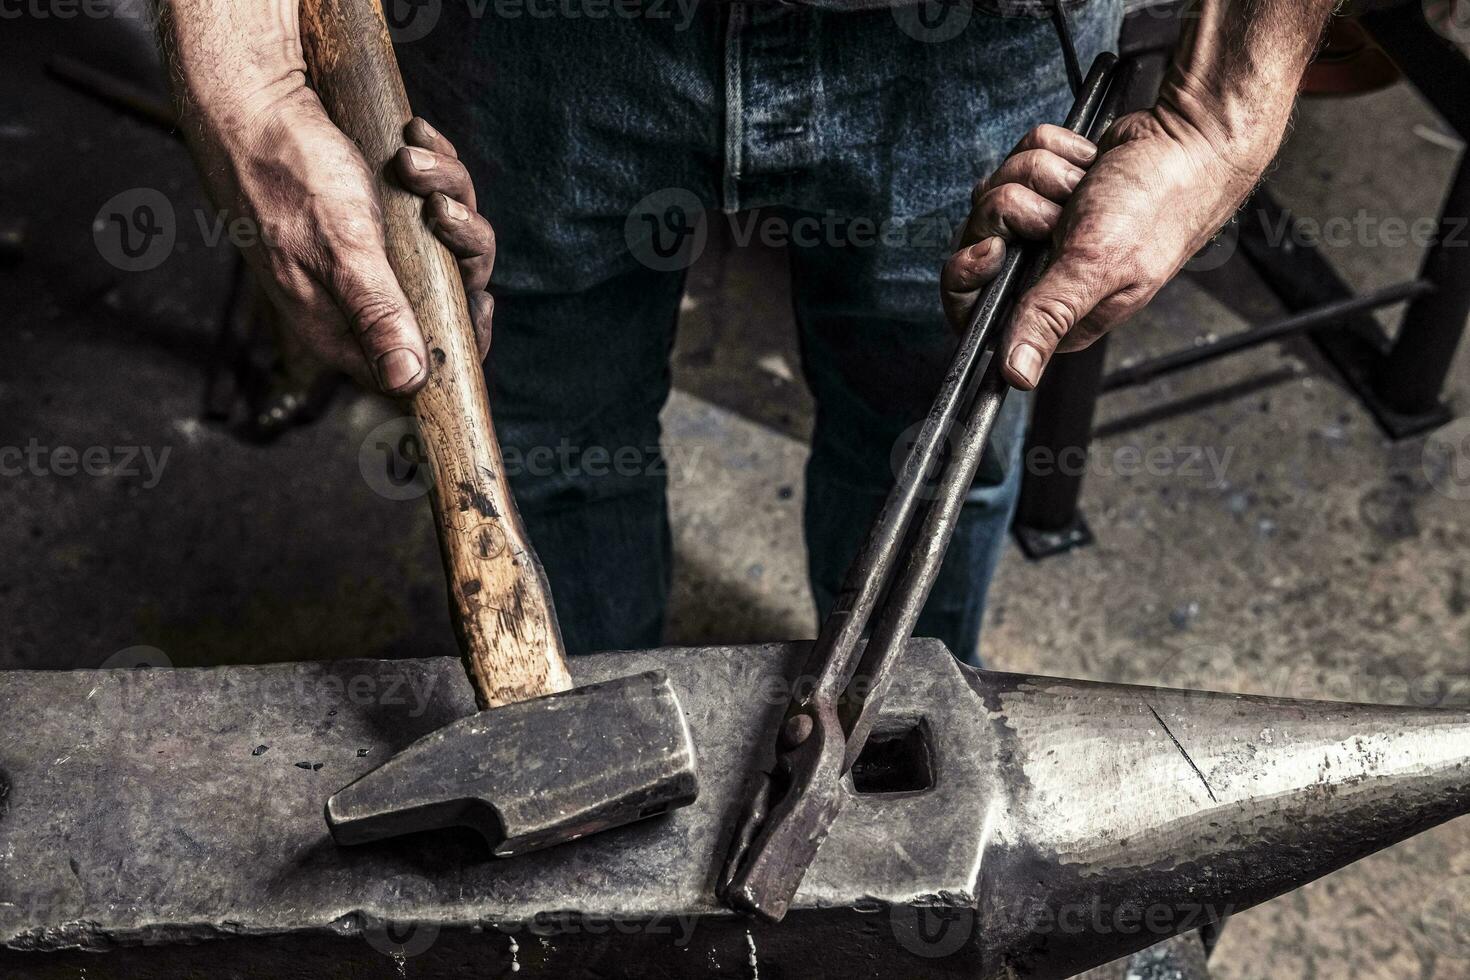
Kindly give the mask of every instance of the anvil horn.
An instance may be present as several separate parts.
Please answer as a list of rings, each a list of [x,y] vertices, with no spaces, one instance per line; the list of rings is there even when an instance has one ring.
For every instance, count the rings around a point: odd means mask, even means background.
[[[1470,809],[1470,717],[1460,711],[1291,700],[1125,686],[967,671],[967,680],[989,711],[991,764],[998,791],[984,824],[977,913],[985,976],[1062,978],[1287,892]]]

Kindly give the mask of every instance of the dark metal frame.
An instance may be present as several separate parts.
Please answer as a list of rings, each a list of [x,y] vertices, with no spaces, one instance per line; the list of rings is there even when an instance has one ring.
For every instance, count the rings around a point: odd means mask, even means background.
[[[1425,256],[1419,278],[1367,294],[1357,295],[1316,248],[1303,243],[1290,216],[1263,186],[1253,197],[1238,220],[1240,254],[1292,315],[1219,340],[1103,374],[1104,343],[1054,361],[1038,391],[1025,451],[1028,464],[1038,452],[1055,461],[1065,452],[1087,452],[1098,396],[1266,343],[1305,334],[1389,436],[1397,440],[1419,435],[1446,423],[1452,415],[1440,399],[1447,372],[1470,315],[1470,161],[1469,152],[1461,160],[1440,216],[1438,237]],[[1361,22],[1399,65],[1407,78],[1459,134],[1470,138],[1470,61],[1426,22],[1420,4],[1408,4],[1364,16]],[[1044,473],[1027,466],[1013,530],[1024,553],[1034,560],[1090,543],[1094,539],[1077,505],[1082,483],[1081,467],[1050,467]],[[1161,30],[1156,12],[1132,16],[1124,27],[1123,52],[1144,66],[1134,106],[1150,103],[1166,68],[1172,32]],[[1389,338],[1369,311],[1406,300],[1409,304],[1396,336]],[[1266,229],[1285,230],[1285,236],[1268,235]]]

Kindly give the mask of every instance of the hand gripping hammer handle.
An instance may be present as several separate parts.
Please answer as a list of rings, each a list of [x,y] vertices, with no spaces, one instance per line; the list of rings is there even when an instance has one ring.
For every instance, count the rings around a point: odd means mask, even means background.
[[[571,682],[547,583],[521,523],[503,471],[464,290],[454,257],[431,233],[421,217],[422,202],[388,178],[388,163],[404,143],[402,133],[412,114],[378,0],[303,0],[300,8],[302,41],[311,81],[334,123],[357,144],[375,175],[384,213],[388,259],[422,329],[430,358],[428,382],[407,406],[416,420],[433,479],[432,502],[449,592],[451,616],[468,671],[482,709],[569,689]]]

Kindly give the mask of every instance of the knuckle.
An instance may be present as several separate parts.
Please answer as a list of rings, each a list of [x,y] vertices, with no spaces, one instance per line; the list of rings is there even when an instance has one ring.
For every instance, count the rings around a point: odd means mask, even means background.
[[[344,311],[353,330],[369,345],[391,338],[398,334],[403,310],[397,300],[378,286],[359,285],[343,291]]]
[[[1027,151],[1018,157],[1017,163],[1022,181],[1031,186],[1035,186],[1041,176],[1045,173],[1047,165],[1052,158],[1048,151],[1036,149]]]
[[[1061,297],[1048,295],[1030,298],[1027,304],[1031,315],[1029,319],[1053,342],[1059,342],[1069,331],[1078,318],[1077,311],[1069,301]]]
[[[1046,145],[1049,135],[1049,124],[1040,124],[1029,130],[1022,138],[1018,145],[1019,150],[1032,150]]]
[[[439,178],[438,182],[440,186],[454,189],[457,193],[451,195],[457,197],[469,197],[472,190],[472,183],[467,169],[464,164],[457,159],[437,153],[437,164],[434,171]],[[468,204],[468,200],[461,202]]]
[[[990,205],[994,213],[1015,213],[1023,208],[1028,198],[1024,188],[1020,184],[1012,183],[1006,183],[992,190],[989,195]]]

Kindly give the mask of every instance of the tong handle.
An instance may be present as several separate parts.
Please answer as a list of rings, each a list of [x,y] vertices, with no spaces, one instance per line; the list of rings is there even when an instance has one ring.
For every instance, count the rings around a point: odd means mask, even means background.
[[[948,538],[1007,389],[996,357],[976,383],[975,367],[1019,289],[1034,280],[1041,260],[1034,248],[1013,249],[973,310],[951,367],[889,497],[847,573],[844,586],[805,662],[804,675],[817,679],[810,687],[803,685],[789,703],[777,737],[775,770],[761,778],[735,836],[719,890],[731,906],[778,922],[784,916],[847,794],[841,779],[858,754],[879,708],[897,652],[909,635],[948,545]],[[970,407],[958,465],[943,477],[944,502],[928,511],[919,528],[918,550],[912,544],[860,665],[856,662],[857,644],[883,592],[915,517],[926,472],[942,457],[944,438],[967,402]],[[1087,133],[1098,116],[1119,59],[1107,52],[1096,59],[1067,119],[1068,128]],[[866,666],[877,681],[864,701],[846,697],[855,669]]]

